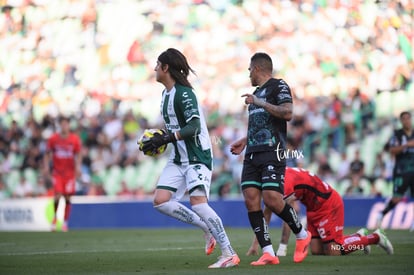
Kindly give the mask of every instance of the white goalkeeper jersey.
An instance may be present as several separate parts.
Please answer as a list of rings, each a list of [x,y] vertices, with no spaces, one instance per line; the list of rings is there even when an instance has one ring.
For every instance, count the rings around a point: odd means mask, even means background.
[[[170,91],[164,90],[162,94],[161,108],[161,114],[164,120],[167,131],[173,133],[185,127],[190,120],[194,118],[200,118],[200,130],[191,137],[172,143],[174,147],[171,151],[170,160],[179,165],[184,164],[189,164],[204,163],[211,171],[212,167],[212,154],[211,143],[205,119],[202,111],[198,103],[197,98],[194,92],[191,88],[176,84]]]

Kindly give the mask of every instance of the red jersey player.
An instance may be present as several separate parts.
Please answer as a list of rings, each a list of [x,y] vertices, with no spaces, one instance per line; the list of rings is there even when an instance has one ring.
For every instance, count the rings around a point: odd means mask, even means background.
[[[75,134],[70,132],[69,118],[61,116],[59,119],[60,128],[60,132],[52,135],[47,142],[47,151],[44,159],[46,175],[50,175],[50,164],[52,164],[52,179],[54,190],[54,216],[52,224],[52,231],[56,230],[56,211],[58,207],[60,199],[63,196],[65,200],[64,221],[62,227],[62,231],[68,231],[68,219],[70,214],[71,206],[70,198],[75,192],[75,185],[76,177],[80,175],[81,155],[81,142],[79,137]]]
[[[315,175],[304,169],[287,167],[285,172],[284,197],[287,203],[291,203],[298,199],[306,208],[307,223],[308,229],[312,235],[310,246],[312,254],[317,255],[344,255],[358,250],[362,250],[366,253],[370,252],[370,245],[377,244],[385,250],[389,254],[393,254],[393,249],[392,245],[382,230],[376,230],[371,234],[364,228],[353,234],[343,236],[344,218],[344,206],[341,196],[328,184]],[[257,240],[254,239],[248,253],[256,252],[258,248]],[[265,208],[264,213],[265,218],[269,223],[272,212]],[[289,237],[289,227],[284,224],[282,235]],[[287,238],[283,243],[287,243]]]

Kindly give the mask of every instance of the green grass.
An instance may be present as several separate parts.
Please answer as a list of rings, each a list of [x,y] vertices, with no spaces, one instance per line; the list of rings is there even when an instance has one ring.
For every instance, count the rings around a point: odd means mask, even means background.
[[[252,267],[248,264],[258,258],[254,256],[244,256],[252,238],[252,233],[250,229],[238,229],[228,228],[227,231],[234,247],[237,251],[241,259],[239,267],[229,269],[211,270],[206,267],[215,261],[221,249],[216,249],[212,255],[204,256],[204,243],[201,230],[189,229],[84,230],[73,230],[67,233],[31,232],[0,232],[0,274],[283,274],[287,273],[296,274],[412,274],[414,269],[414,233],[404,230],[388,230],[387,234],[395,247],[395,255],[389,256],[377,246],[372,247],[372,255],[365,255],[360,251],[344,256],[337,257],[317,256],[310,255],[303,263],[297,264],[293,263],[292,255],[294,247],[294,237],[291,238],[288,250],[288,256],[280,258],[281,263],[276,266]],[[277,248],[280,233],[280,229],[272,229],[271,233],[274,241],[274,247]],[[356,232],[355,228],[346,230],[346,233]]]

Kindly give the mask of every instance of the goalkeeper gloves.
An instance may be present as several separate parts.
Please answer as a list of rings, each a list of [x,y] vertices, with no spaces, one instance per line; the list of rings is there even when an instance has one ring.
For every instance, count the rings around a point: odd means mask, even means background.
[[[154,133],[154,136],[152,137],[147,141],[143,142],[142,151],[144,152],[149,151],[153,151],[165,144],[172,143],[170,142],[175,142],[176,140],[174,133],[167,133],[166,131],[162,130],[162,134],[158,133],[159,132]]]

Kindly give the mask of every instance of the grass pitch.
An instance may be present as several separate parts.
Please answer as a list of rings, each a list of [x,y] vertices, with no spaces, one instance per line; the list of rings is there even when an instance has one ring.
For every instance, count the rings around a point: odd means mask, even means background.
[[[291,238],[288,250],[288,256],[280,258],[280,264],[273,266],[254,267],[250,266],[250,262],[257,259],[257,256],[245,256],[253,235],[249,228],[227,228],[227,232],[242,261],[238,267],[227,269],[208,269],[207,266],[215,261],[220,252],[218,247],[211,256],[204,255],[204,241],[201,231],[196,229],[153,229],[119,230],[73,230],[67,233],[55,232],[0,232],[0,274],[286,274],[393,274],[413,274],[414,266],[414,233],[406,230],[388,230],[387,234],[394,246],[395,254],[389,257],[381,248],[373,246],[371,255],[365,255],[360,251],[345,256],[333,257],[309,255],[305,261],[299,264],[293,263],[294,237]],[[281,233],[280,229],[272,229],[271,232],[275,250]],[[346,233],[356,232],[357,228],[347,229]]]

